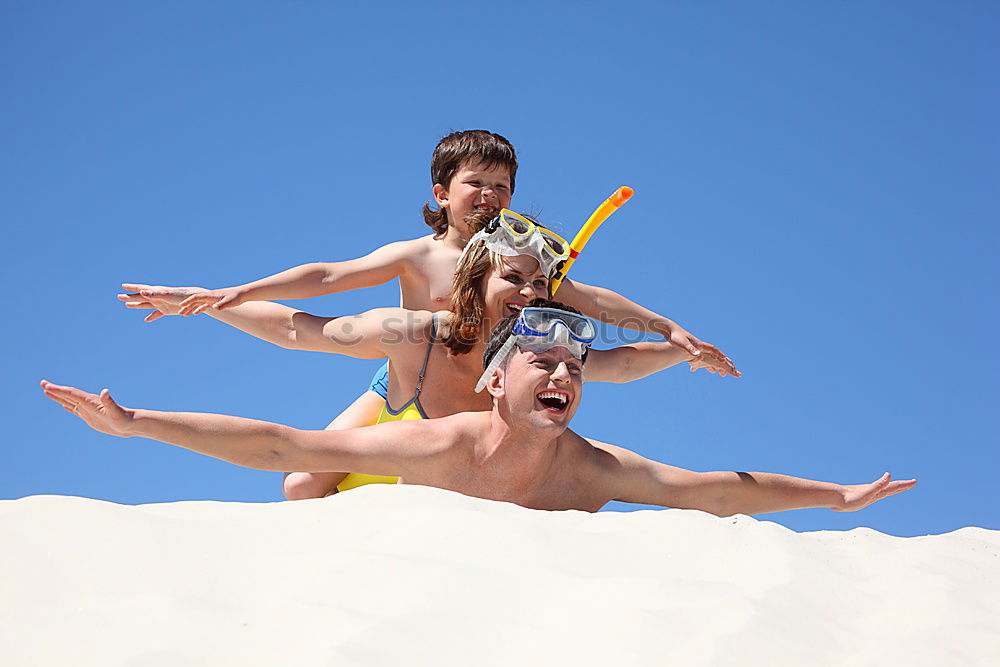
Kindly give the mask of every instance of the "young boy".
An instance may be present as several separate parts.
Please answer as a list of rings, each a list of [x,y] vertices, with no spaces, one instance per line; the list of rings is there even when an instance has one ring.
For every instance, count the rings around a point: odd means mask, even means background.
[[[452,278],[456,264],[468,240],[479,229],[472,229],[466,219],[475,214],[510,207],[518,164],[514,146],[501,135],[482,130],[467,130],[446,135],[435,148],[431,164],[432,190],[438,210],[424,204],[424,222],[435,231],[429,236],[388,244],[363,257],[342,262],[305,264],[247,284],[195,294],[182,303],[181,315],[197,314],[208,308],[224,309],[249,301],[306,298],[379,285],[399,277],[402,308],[435,311],[449,309]],[[704,349],[723,356],[715,347],[700,341],[671,320],[639,306],[611,290],[591,286],[566,279],[558,290],[560,300],[595,318],[608,323],[630,322],[630,326],[665,336],[667,340],[697,356]],[[326,428],[356,428],[374,423],[386,398],[387,364],[373,379],[372,386]],[[290,500],[330,495],[344,475],[340,473],[288,473],[282,490]],[[157,320],[159,313],[154,312],[145,321]]]

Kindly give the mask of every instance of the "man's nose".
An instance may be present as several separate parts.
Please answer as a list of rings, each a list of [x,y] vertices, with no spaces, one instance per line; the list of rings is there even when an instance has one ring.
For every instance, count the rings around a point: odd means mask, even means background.
[[[571,379],[571,375],[568,366],[566,362],[559,362],[550,378],[554,381],[559,381],[569,383]]]

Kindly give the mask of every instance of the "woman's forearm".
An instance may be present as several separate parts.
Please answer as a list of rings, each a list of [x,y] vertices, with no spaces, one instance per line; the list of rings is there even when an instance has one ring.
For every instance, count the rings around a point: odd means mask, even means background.
[[[223,310],[205,309],[205,314],[251,335],[284,348],[293,349],[306,349],[299,331],[308,319],[326,320],[280,304],[269,302],[248,302],[241,305]]]
[[[640,379],[685,361],[691,360],[692,356],[687,352],[667,342],[641,342],[622,346],[608,350],[592,350],[585,369],[587,379],[593,381],[624,383]]]
[[[677,326],[673,320],[658,314],[609,289],[566,280],[558,293],[559,299],[576,308],[586,315],[606,323],[625,328],[657,334],[669,339],[671,333]]]

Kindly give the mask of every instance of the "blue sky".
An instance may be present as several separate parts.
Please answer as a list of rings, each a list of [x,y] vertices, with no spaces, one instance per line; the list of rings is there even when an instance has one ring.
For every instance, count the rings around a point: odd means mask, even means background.
[[[796,530],[872,528],[898,535],[937,533],[972,525],[1000,529],[994,487],[997,439],[997,205],[1000,189],[999,13],[994,3],[634,3],[613,11],[604,3],[404,3],[363,6],[321,2],[7,3],[0,4],[0,213],[7,241],[0,392],[6,422],[0,498],[58,492],[134,504],[190,499],[269,501],[280,498],[279,475],[246,470],[151,441],[114,439],[91,432],[44,398],[36,384],[41,377],[94,390],[107,386],[125,406],[224,412],[320,429],[364,388],[376,364],[275,348],[205,318],[172,319],[148,325],[114,299],[121,281],[219,287],[246,281],[307,261],[356,257],[386,242],[424,234],[419,208],[430,198],[429,158],[436,141],[452,129],[488,128],[511,138],[522,160],[513,204],[571,236],[598,203],[623,184],[637,193],[598,233],[573,271],[576,278],[610,287],[672,318],[728,353],[746,375],[737,381],[675,369],[627,386],[590,384],[573,427],[580,433],[627,446],[658,460],[695,469],[768,470],[839,482],[869,482],[884,471],[921,480],[915,490],[854,514],[812,510],[768,516]],[[395,285],[297,303],[318,315],[348,313],[398,302]]]

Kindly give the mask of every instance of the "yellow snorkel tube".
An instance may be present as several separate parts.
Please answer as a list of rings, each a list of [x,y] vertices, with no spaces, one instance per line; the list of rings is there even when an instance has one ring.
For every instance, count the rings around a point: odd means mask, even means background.
[[[622,186],[611,196],[604,201],[594,212],[586,222],[570,244],[570,256],[556,273],[551,280],[551,292],[553,296],[565,278],[569,270],[592,235],[603,222],[634,194],[633,189],[627,186]]]

